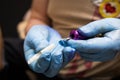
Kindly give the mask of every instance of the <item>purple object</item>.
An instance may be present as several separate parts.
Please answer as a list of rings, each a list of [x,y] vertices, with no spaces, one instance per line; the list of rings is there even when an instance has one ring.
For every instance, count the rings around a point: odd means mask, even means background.
[[[88,38],[86,37],[85,34],[84,35],[82,31],[74,30],[72,30],[70,33],[70,38],[74,39],[75,40],[83,40]]]

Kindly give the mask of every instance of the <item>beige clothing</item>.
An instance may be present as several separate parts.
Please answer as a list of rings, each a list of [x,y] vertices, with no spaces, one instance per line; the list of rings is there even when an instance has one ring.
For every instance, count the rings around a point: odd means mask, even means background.
[[[82,27],[82,25],[84,25],[94,20],[101,19],[101,17],[98,13],[97,8],[97,6],[93,5],[92,0],[49,0],[48,10],[48,14],[49,16],[52,20],[52,27],[58,31],[62,36],[63,37],[67,37],[69,36],[69,32],[74,29],[77,29],[78,27]],[[105,80],[107,79],[107,78],[115,76],[116,74],[120,74],[120,56],[117,56],[116,58],[111,61],[100,63],[102,62],[92,62],[91,66],[90,68],[86,68],[85,65],[86,62],[82,59],[80,57],[76,59],[75,59],[68,64],[65,68],[60,71],[60,75],[62,75],[64,77],[70,77],[74,76],[75,77],[81,73],[81,72],[85,72],[85,74],[81,77],[95,77],[101,79],[98,77],[104,78],[106,78],[101,80]],[[75,63],[73,62],[77,62],[78,67],[76,68],[78,69],[66,76],[70,67],[71,67],[71,63]]]
[[[90,22],[91,22],[95,8],[93,4],[92,5],[91,0],[50,0],[49,3],[48,10],[48,14],[49,16],[52,20],[53,24],[53,28],[59,31],[60,33],[60,35],[61,33],[63,37],[68,37],[70,31],[77,28]]]

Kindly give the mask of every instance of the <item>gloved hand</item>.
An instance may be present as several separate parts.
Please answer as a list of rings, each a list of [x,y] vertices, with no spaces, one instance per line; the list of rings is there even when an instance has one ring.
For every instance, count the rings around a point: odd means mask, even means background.
[[[71,47],[77,50],[82,58],[86,60],[93,61],[105,61],[110,60],[114,58],[118,51],[120,51],[120,19],[112,18],[107,18],[105,19],[104,19],[92,22],[78,29],[79,32],[83,35],[89,39],[83,40],[72,40],[74,39],[66,40],[60,40],[65,43],[65,47],[66,45]],[[103,37],[94,37],[99,34],[103,34]]]
[[[42,53],[40,53],[40,57],[36,60],[30,63],[28,63],[28,64],[33,71],[44,74],[45,75],[48,77],[52,77],[56,75],[62,67],[64,67],[74,56],[74,49],[69,47],[64,47],[59,44],[59,39],[60,41],[61,37],[58,32],[57,32],[53,29],[48,26],[44,25],[36,25],[32,27],[27,34],[27,35],[24,42],[24,49],[26,61],[28,62],[34,55],[48,46],[52,44],[54,44],[54,47],[51,49],[42,51]]]

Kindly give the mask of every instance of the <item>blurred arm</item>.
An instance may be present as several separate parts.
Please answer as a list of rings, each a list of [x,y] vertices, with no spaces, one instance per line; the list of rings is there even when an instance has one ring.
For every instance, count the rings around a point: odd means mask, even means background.
[[[2,36],[1,27],[0,30],[0,69],[1,71],[4,67],[4,62],[3,59],[4,61],[3,56],[3,45]]]
[[[49,24],[49,20],[47,14],[47,8],[48,0],[33,0],[31,8],[31,15],[27,26],[25,32],[26,30],[26,34],[28,32],[30,28],[34,25],[41,24],[48,25]]]

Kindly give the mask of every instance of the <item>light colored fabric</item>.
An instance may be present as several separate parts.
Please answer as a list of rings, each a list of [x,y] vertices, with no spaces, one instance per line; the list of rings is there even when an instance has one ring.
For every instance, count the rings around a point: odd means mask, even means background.
[[[92,1],[93,0],[49,0],[48,13],[49,16],[52,20],[53,28],[57,30],[62,36],[63,37],[68,37],[71,30],[76,29],[81,26],[86,24],[94,20],[97,20],[102,18],[99,13],[98,8],[98,6],[95,6]],[[67,66],[60,71],[60,75],[63,77],[76,77],[80,78],[85,77],[91,77],[91,76],[96,79],[105,78],[102,80],[106,80],[106,78],[110,78],[116,76],[116,75],[120,75],[120,57],[119,55],[114,59],[113,60],[101,63],[102,62],[86,62],[85,60],[81,59],[79,55],[77,55]]]
[[[92,20],[93,15],[95,8],[91,2],[91,0],[50,0],[49,3],[48,10],[48,14],[51,19],[52,17],[53,27],[53,28],[57,29],[62,35],[63,37],[67,37],[68,36],[70,31],[79,27],[82,25],[86,24]]]

